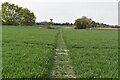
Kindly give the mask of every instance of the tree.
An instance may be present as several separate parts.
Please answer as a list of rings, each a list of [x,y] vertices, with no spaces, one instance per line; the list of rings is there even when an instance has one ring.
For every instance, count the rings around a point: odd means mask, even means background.
[[[12,7],[15,5],[12,5],[7,2],[6,2],[2,4],[2,21],[4,24],[8,24],[9,25],[13,24],[13,18],[11,17],[13,17],[15,13],[14,13],[15,11]]]
[[[18,5],[7,3],[9,2],[4,2],[6,3],[2,3],[2,24],[13,25],[33,25],[35,22],[36,17],[35,16],[33,12],[29,12],[31,11],[26,8],[19,7]]]
[[[53,22],[53,19],[50,19],[51,22]]]
[[[82,29],[89,28],[93,26],[95,26],[95,22],[93,21],[91,20],[93,19],[89,19],[85,16],[83,16],[83,17],[76,20],[75,21],[74,25],[76,26],[76,29]]]
[[[19,11],[20,16],[19,17],[19,19],[21,21],[19,21],[21,25],[30,25],[35,24],[35,19],[36,19],[33,12],[32,13],[26,8],[25,8]]]
[[[98,24],[94,21],[92,21],[91,26],[92,27],[96,27],[97,25]]]
[[[85,20],[79,19],[78,18],[75,22],[76,28],[78,29],[82,29],[86,28],[87,24]]]
[[[50,23],[52,26],[53,22],[53,19],[50,19]]]

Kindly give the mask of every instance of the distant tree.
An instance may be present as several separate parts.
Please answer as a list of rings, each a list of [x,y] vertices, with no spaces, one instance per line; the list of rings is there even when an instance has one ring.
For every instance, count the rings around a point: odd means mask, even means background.
[[[53,22],[53,19],[50,19],[50,23],[52,26]]]
[[[111,26],[111,28],[120,28],[120,26],[118,25],[113,25],[115,26]]]
[[[74,25],[76,26],[76,29],[83,29],[87,28],[96,27],[96,22],[94,21],[91,20],[93,19],[90,19],[85,16],[83,16],[83,17],[76,20],[75,21]]]
[[[92,27],[96,27],[97,25],[95,21],[92,21],[91,26]]]
[[[63,23],[53,23],[52,21],[52,26],[53,25],[64,26],[72,26],[74,24],[72,23],[67,23],[69,22]],[[38,22],[35,24],[40,25],[50,25],[51,23],[51,22],[43,21],[45,22]]]
[[[88,26],[87,25],[86,21],[81,19],[77,19],[75,22],[76,28],[79,29],[84,29]]]
[[[84,29],[90,27],[91,25],[92,20],[87,18],[88,17],[83,16],[83,17],[76,20],[75,23],[74,23],[77,29]]]
[[[51,22],[53,22],[53,19],[50,19]]]
[[[18,7],[18,5],[7,3],[9,2],[4,2],[6,3],[2,3],[2,9],[1,7],[2,11],[2,21],[3,23],[1,24],[14,25],[33,25],[35,22],[36,17],[35,17],[34,13],[29,11],[28,9],[20,7]]]
[[[66,22],[65,25],[68,26],[71,24],[68,22]]]
[[[42,22],[38,22],[35,24],[40,25],[50,25],[52,23],[50,22],[44,21]]]

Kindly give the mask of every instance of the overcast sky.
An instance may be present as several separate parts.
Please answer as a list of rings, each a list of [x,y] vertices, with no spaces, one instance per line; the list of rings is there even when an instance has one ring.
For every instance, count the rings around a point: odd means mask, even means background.
[[[114,25],[117,25],[118,23],[118,1],[120,0],[2,0],[2,4],[4,2],[8,2],[16,4],[22,7],[27,8],[32,11],[33,11],[36,17],[37,17],[36,21],[38,22],[43,21],[48,21],[52,18],[54,22],[69,22],[74,23],[74,22],[77,18],[81,18],[83,16],[87,16],[88,18],[92,18],[92,20],[94,20],[98,22]]]

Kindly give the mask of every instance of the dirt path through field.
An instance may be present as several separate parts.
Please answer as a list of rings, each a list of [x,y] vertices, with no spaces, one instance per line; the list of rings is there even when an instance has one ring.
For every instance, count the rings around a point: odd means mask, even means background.
[[[73,70],[73,68],[71,64],[71,60],[69,56],[69,52],[68,54],[69,50],[67,50],[63,37],[62,31],[60,31],[57,38],[57,46],[55,52],[56,50],[56,53],[54,59],[54,63],[51,73],[51,77],[54,78],[76,78],[76,76]]]

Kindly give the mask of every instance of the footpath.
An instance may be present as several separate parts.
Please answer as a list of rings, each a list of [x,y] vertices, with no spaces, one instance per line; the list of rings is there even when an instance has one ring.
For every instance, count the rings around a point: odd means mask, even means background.
[[[55,50],[56,52],[54,59],[54,62],[53,67],[51,71],[51,75],[50,73],[51,77],[52,78],[76,78],[75,74],[73,70],[73,68],[71,64],[71,60],[69,56],[69,51],[66,46],[63,38],[63,34],[62,31],[60,31],[57,37],[57,45]]]

